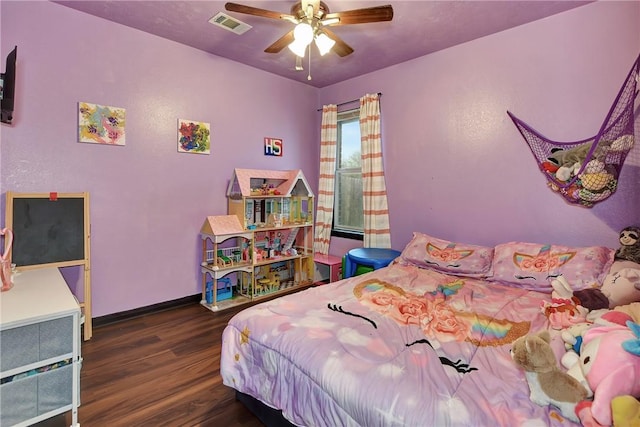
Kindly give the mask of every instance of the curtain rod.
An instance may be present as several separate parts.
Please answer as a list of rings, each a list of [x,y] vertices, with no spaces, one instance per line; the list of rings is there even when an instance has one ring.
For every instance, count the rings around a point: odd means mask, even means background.
[[[357,102],[361,99],[354,99],[354,100],[343,102],[335,105],[338,107],[348,104],[356,102]],[[378,96],[382,96],[382,93],[380,92],[377,93]],[[322,108],[318,109],[316,110],[318,111],[322,111]]]

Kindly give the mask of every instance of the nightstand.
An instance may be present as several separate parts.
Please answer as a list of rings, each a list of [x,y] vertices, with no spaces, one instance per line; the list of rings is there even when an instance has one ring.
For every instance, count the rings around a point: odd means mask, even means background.
[[[335,256],[319,254],[314,255],[315,270],[314,275],[314,284],[321,284],[333,282],[340,280],[342,277],[342,262],[341,258]]]

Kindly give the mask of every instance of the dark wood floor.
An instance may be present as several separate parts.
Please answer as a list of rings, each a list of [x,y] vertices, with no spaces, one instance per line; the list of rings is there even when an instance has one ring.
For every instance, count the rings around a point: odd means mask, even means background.
[[[228,319],[240,309],[236,308],[214,313],[194,302],[188,305],[95,328],[91,340],[82,342],[81,399],[79,422],[83,427],[152,426],[188,426],[263,427],[262,423],[235,398],[234,391],[223,385],[219,372],[221,336]],[[69,427],[71,420],[70,414],[40,423],[38,427]]]

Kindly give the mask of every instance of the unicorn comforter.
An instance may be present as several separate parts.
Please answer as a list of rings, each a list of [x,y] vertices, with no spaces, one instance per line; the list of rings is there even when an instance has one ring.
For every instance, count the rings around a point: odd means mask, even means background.
[[[364,275],[313,288],[251,307],[233,317],[224,331],[221,359],[221,373],[224,384],[256,398],[269,406],[282,410],[284,416],[294,424],[308,426],[521,426],[574,425],[553,408],[537,406],[529,398],[529,388],[523,374],[510,357],[510,345],[517,337],[549,327],[540,307],[541,301],[550,299],[548,294],[462,276],[452,276],[427,269],[396,264]]]

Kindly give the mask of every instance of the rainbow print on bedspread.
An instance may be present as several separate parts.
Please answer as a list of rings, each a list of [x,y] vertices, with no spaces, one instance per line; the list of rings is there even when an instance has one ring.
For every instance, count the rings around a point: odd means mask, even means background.
[[[547,320],[540,310],[540,301],[551,296],[539,292],[468,277],[454,276],[410,265],[392,265],[366,274],[292,294],[245,309],[232,318],[223,334],[221,373],[224,384],[257,398],[269,406],[281,409],[286,418],[297,425],[334,426],[542,426],[576,426],[551,407],[538,406],[530,400],[527,381],[510,356],[510,344],[517,336],[547,328]]]
[[[451,282],[440,284],[432,291],[419,295],[406,291],[399,287],[376,279],[371,279],[357,284],[354,288],[354,294],[360,302],[378,312],[393,319],[403,325],[415,325],[420,327],[427,338],[436,339],[441,342],[456,341],[468,341],[479,346],[492,346],[508,344],[529,331],[530,322],[514,322],[504,319],[497,319],[490,316],[463,311],[456,310],[453,304],[449,304],[450,298],[458,293],[464,287],[465,279],[458,278]]]

